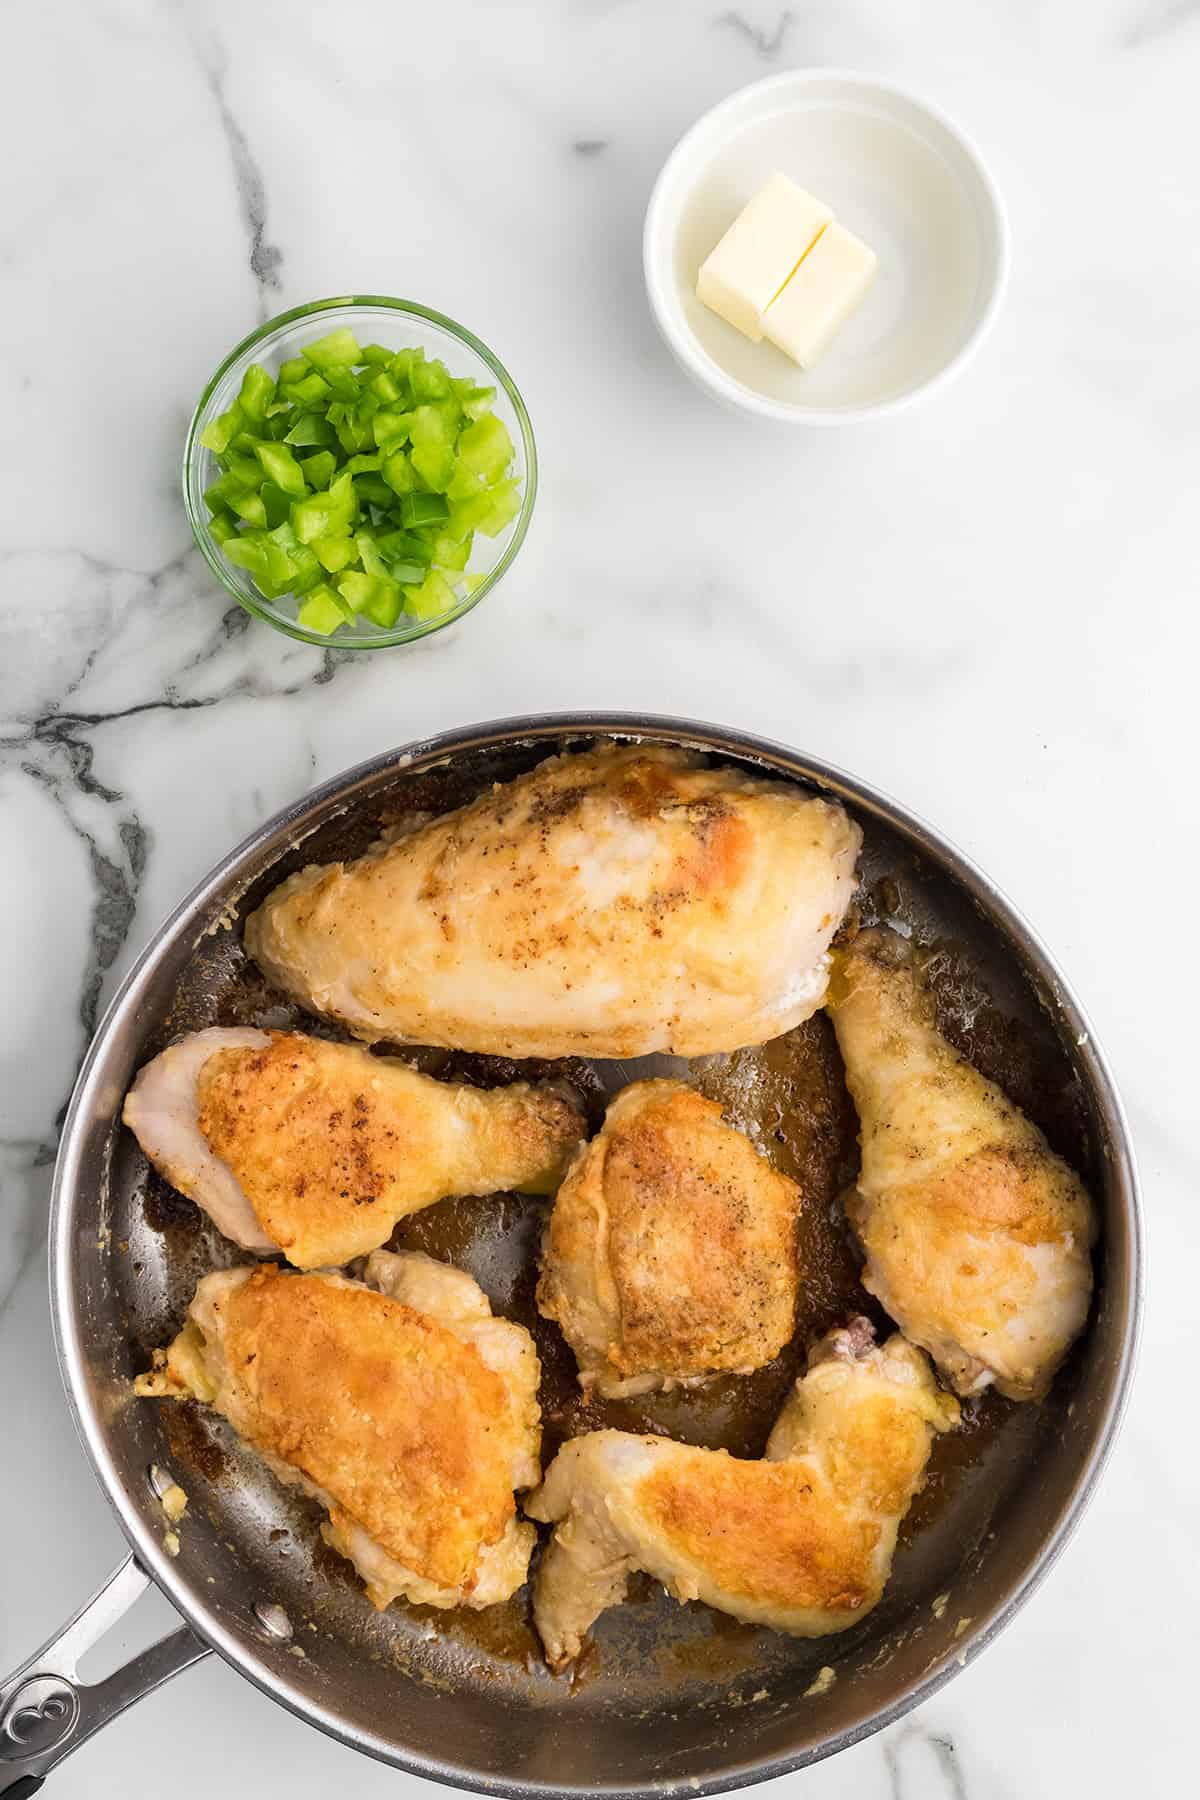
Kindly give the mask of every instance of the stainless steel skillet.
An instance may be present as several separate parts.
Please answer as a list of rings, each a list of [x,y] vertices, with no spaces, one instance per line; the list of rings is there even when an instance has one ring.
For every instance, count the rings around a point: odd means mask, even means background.
[[[1141,1221],[1128,1131],[1105,1063],[1076,1000],[1038,939],[978,869],[900,806],[817,760],[743,734],[681,720],[613,714],[542,716],[483,725],[429,739],[359,766],[302,799],[235,849],[172,915],[128,976],[91,1045],[64,1126],[53,1199],[51,1296],[62,1374],[83,1444],[132,1548],[130,1559],[70,1624],[0,1689],[0,1794],[28,1795],[53,1766],[120,1710],[213,1649],[274,1699],[352,1747],[429,1779],[508,1795],[714,1793],[779,1775],[837,1751],[895,1719],[943,1685],[1003,1627],[1061,1551],[1104,1467],[1130,1386],[1141,1308]],[[1088,1332],[1044,1407],[1002,1408],[959,1437],[909,1519],[884,1603],[854,1631],[812,1645],[753,1630],[645,1592],[601,1621],[595,1655],[574,1685],[546,1674],[520,1614],[439,1619],[400,1606],[376,1615],[340,1562],[321,1549],[311,1508],[278,1487],[218,1424],[191,1410],[132,1400],[129,1379],[177,1326],[198,1275],[237,1254],[153,1178],[117,1118],[135,1069],[179,1032],[216,1022],[294,1018],[243,959],[238,921],[266,890],[302,863],[359,853],[395,817],[455,805],[558,749],[629,737],[685,746],[838,796],[864,825],[864,912],[893,917],[939,950],[946,1018],[980,1062],[1021,1090],[1018,1097],[1087,1174],[1103,1211],[1096,1303]],[[536,1221],[516,1204],[482,1207],[443,1208],[432,1247],[474,1269],[497,1303],[522,1311]],[[186,1623],[97,1687],[77,1681],[77,1659],[154,1580]],[[753,1442],[733,1395],[699,1424],[677,1411],[662,1426],[711,1441]],[[737,1105],[779,1107],[779,1066],[735,1059]],[[175,1553],[158,1492],[169,1474],[189,1495]],[[812,1316],[842,1303],[829,1256]],[[596,1095],[632,1071],[572,1070]]]

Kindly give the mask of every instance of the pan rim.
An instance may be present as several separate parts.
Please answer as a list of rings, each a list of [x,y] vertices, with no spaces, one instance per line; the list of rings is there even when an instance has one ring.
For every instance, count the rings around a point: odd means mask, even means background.
[[[368,758],[313,788],[259,826],[214,865],[155,930],[106,1009],[82,1064],[63,1125],[51,1198],[49,1287],[56,1352],[69,1408],[85,1454],[134,1554],[199,1637],[265,1694],[326,1734],[379,1761],[440,1784],[528,1800],[555,1795],[593,1795],[608,1800],[646,1800],[676,1789],[695,1795],[719,1794],[772,1779],[824,1760],[896,1722],[939,1691],[997,1637],[1047,1576],[1085,1512],[1108,1463],[1126,1411],[1140,1343],[1144,1305],[1145,1231],[1138,1176],[1127,1118],[1108,1062],[1073,988],[1033,927],[990,877],[950,839],[889,795],[817,756],[735,728],[667,715],[598,711],[539,714],[493,720],[441,732]],[[332,801],[348,799],[389,771],[430,765],[467,751],[502,744],[593,735],[677,744],[719,755],[751,757],[788,779],[809,781],[895,828],[943,865],[1028,962],[1053,999],[1074,1040],[1082,1072],[1111,1141],[1114,1181],[1127,1213],[1130,1252],[1126,1288],[1115,1300],[1125,1317],[1120,1352],[1089,1450],[1056,1517],[1022,1571],[937,1667],[905,1684],[892,1701],[814,1746],[706,1775],[671,1777],[643,1785],[558,1783],[487,1776],[455,1761],[403,1752],[304,1694],[236,1637],[190,1588],[144,1520],[111,1462],[104,1425],[84,1377],[72,1254],[83,1121],[92,1113],[94,1077],[112,1032],[179,933],[188,930],[256,855]]]

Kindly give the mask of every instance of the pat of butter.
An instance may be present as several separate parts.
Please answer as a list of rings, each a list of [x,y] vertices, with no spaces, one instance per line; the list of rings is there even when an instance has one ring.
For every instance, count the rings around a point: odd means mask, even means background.
[[[756,343],[763,338],[763,315],[834,215],[828,207],[780,173],[774,173],[748,203],[701,266],[697,283],[697,298]]]
[[[876,272],[878,257],[867,245],[835,221],[825,229],[766,312],[762,323],[766,338],[807,370],[812,367],[864,296]]]

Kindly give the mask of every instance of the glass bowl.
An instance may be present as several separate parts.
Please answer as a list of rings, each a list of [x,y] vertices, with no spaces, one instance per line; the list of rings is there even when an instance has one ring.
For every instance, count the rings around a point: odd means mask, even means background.
[[[215,576],[246,611],[295,639],[320,646],[354,650],[376,649],[418,640],[456,621],[476,606],[512,564],[527,533],[537,491],[537,455],[531,424],[521,395],[504,366],[487,346],[454,320],[411,301],[379,296],[349,296],[313,302],[286,312],[260,326],[229,353],[206,386],[191,420],[185,446],[182,477],[185,509],[198,546]],[[273,376],[283,361],[298,354],[301,346],[341,326],[349,326],[362,343],[378,341],[396,349],[412,345],[445,362],[452,376],[467,376],[498,391],[494,411],[507,427],[516,451],[511,474],[522,483],[522,507],[510,524],[494,540],[477,533],[467,573],[481,578],[477,587],[439,617],[423,619],[402,617],[395,626],[384,630],[362,617],[326,636],[299,624],[291,597],[273,601],[260,594],[248,573],[226,559],[212,534],[203,492],[220,474],[214,455],[200,443],[201,432],[236,399],[248,364],[260,361]]]

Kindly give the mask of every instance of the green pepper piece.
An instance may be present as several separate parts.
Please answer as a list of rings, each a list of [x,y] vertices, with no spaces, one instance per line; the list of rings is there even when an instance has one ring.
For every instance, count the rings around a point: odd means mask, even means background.
[[[382,459],[378,454],[358,454],[349,458],[343,467],[352,474],[371,473],[377,472],[381,469]]]
[[[297,621],[305,628],[327,636],[349,621],[353,616],[330,585],[320,581],[307,595],[297,613]]]
[[[210,512],[214,515],[229,509],[232,492],[240,491],[237,484],[231,480],[228,473],[224,473],[203,492],[204,501]]]
[[[367,473],[353,476],[355,493],[361,503],[370,502],[385,507],[395,499],[393,491],[387,482],[378,474]]]
[[[469,530],[477,530],[490,537],[499,535],[520,510],[521,500],[519,481],[509,479],[455,503],[449,529],[454,534],[464,534]]]
[[[264,481],[259,491],[264,506],[267,527],[270,531],[289,520],[292,497],[274,481]]]
[[[373,444],[373,437],[369,427],[363,426],[350,417],[343,416],[335,424],[335,429],[338,440],[345,454],[349,456],[367,451]]]
[[[228,451],[222,461],[223,465],[230,478],[231,485],[246,490],[257,490],[262,484],[264,477],[264,471],[256,456],[232,451]]]
[[[316,490],[325,489],[333,478],[337,470],[337,458],[331,450],[322,450],[311,456],[300,459],[299,466],[309,487]]]
[[[279,384],[292,383],[302,380],[308,372],[309,367],[302,355],[284,361],[279,368],[277,379]]]
[[[261,531],[251,530],[237,535],[225,544],[224,553],[231,563],[242,568],[256,580],[268,580],[265,534]]]
[[[262,545],[266,562],[267,583],[279,594],[290,590],[295,572],[295,566],[289,553],[268,535]]]
[[[422,404],[414,409],[410,416],[411,439],[415,446],[440,448],[452,446],[454,441],[455,424],[440,405]]]
[[[387,347],[377,344],[370,344],[363,347],[359,360],[364,364],[379,366],[385,366],[391,361],[393,354]]]
[[[390,371],[402,384],[411,385],[412,369],[424,360],[424,351],[418,347],[406,347],[394,353],[388,365]]]
[[[265,528],[267,522],[264,502],[258,493],[238,491],[230,494],[227,502],[230,509],[252,526],[261,529]]]
[[[331,484],[327,491],[294,501],[291,512],[291,522],[300,542],[311,545],[318,538],[344,534],[357,515],[358,505],[351,474],[343,472]]]
[[[373,531],[360,529],[355,535],[354,541],[362,569],[369,574],[386,578],[390,574],[387,566],[378,549]]]
[[[389,565],[389,573],[392,579],[402,585],[420,584],[428,572],[428,565],[420,562],[398,560]]]
[[[334,368],[326,371],[324,378],[336,399],[352,405],[358,401],[362,392],[361,384],[352,370],[348,368]]]
[[[377,534],[376,540],[379,551],[388,560],[420,565],[423,573],[431,562],[431,548],[418,533],[400,530],[391,530]]]
[[[335,443],[335,434],[332,426],[326,418],[317,412],[300,414],[286,433],[284,440],[287,444],[300,448],[313,446],[328,447]]]
[[[261,423],[266,417],[267,409],[276,396],[276,384],[265,368],[255,362],[246,368],[239,395],[239,403],[247,419]]]
[[[473,538],[473,532],[469,530],[461,540],[457,540],[447,532],[440,533],[434,539],[432,547],[432,561],[440,567],[454,571],[461,571],[465,569],[471,553]]]
[[[330,391],[329,385],[316,370],[310,369],[302,379],[294,382],[290,382],[280,388],[283,396],[298,406],[312,406],[328,398]]]
[[[209,521],[209,532],[214,541],[222,546],[238,535],[238,528],[236,522],[227,511],[221,510]]]
[[[449,508],[443,496],[437,493],[418,493],[405,494],[401,502],[401,516],[404,525],[410,528],[432,523],[439,523],[449,518]]]
[[[511,464],[514,453],[511,438],[503,421],[490,412],[466,427],[459,436],[456,445],[457,466],[449,489],[452,498],[465,498],[470,494],[492,486],[503,477]]]
[[[300,545],[291,554],[293,566],[293,573],[291,583],[291,592],[298,596],[309,592],[323,577],[324,572],[318,560],[309,547]]]
[[[452,380],[453,388],[463,412],[472,421],[478,420],[491,411],[496,399],[496,387],[479,387],[469,378]]]
[[[339,573],[355,561],[358,553],[354,541],[347,535],[331,535],[314,540],[311,546],[322,567],[330,573]]]
[[[353,332],[347,327],[341,327],[302,348],[301,354],[306,361],[322,372],[340,368],[349,368],[362,361],[362,353]]]
[[[355,612],[364,613],[382,628],[389,628],[395,624],[401,610],[403,598],[399,584],[388,577],[357,571],[350,571],[338,578],[338,589],[343,598]]]
[[[384,453],[408,441],[411,433],[413,413],[381,407],[375,414],[371,422],[374,439],[377,447]]]
[[[420,401],[431,401],[448,397],[452,392],[448,371],[439,358],[428,362],[422,361],[413,363],[409,379],[414,397]]]
[[[410,461],[415,472],[428,487],[436,493],[445,493],[455,476],[456,462],[454,451],[447,445],[424,445],[415,445],[411,452]]]
[[[302,498],[307,491],[304,477],[291,449],[283,444],[260,443],[257,447],[257,455],[266,476],[293,498]]]
[[[236,400],[232,406],[206,425],[200,436],[201,445],[219,455],[227,450],[232,439],[243,426],[244,414],[240,404]]]
[[[402,389],[400,384],[392,373],[386,369],[380,369],[369,381],[369,392],[382,403],[387,404],[399,401],[402,397]]]
[[[445,579],[436,569],[431,569],[419,587],[405,587],[404,592],[406,612],[419,619],[426,619],[440,616],[455,605],[456,596]]]
[[[270,580],[282,591],[289,590],[299,595],[311,588],[322,576],[322,568],[311,548],[298,542],[291,524],[286,521],[268,532],[264,547]]]

